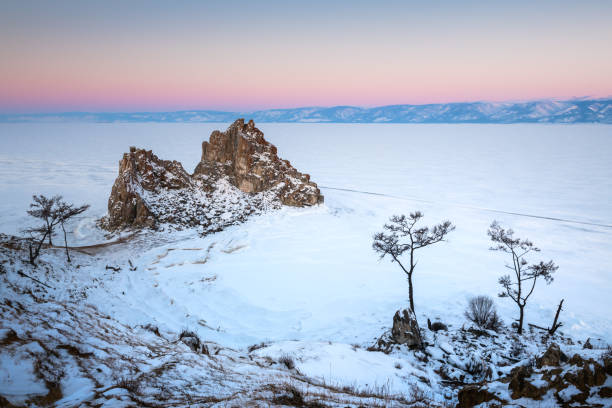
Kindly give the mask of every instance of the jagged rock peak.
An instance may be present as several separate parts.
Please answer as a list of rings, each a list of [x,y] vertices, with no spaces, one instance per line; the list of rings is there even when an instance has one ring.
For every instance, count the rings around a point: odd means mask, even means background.
[[[310,206],[324,201],[320,191],[309,175],[298,172],[288,161],[278,158],[276,147],[265,140],[262,132],[256,128],[252,120],[245,124],[243,119],[238,119],[225,132],[215,131],[211,134],[209,141],[202,144],[202,159],[192,175],[188,174],[179,162],[159,159],[152,151],[130,147],[129,153],[125,153],[119,164],[119,173],[111,192],[108,203],[108,215],[101,225],[112,230],[127,227],[155,227],[162,222],[182,226],[203,226],[206,231],[215,231],[244,220],[249,215],[284,205],[299,206]]]
[[[230,178],[230,182],[244,192],[249,193],[255,193],[278,187],[280,201],[285,205],[296,206],[306,206],[321,203],[323,198],[316,184],[310,180],[310,176],[299,172],[292,166],[289,161],[280,159],[277,155],[277,148],[265,140],[262,132],[256,128],[252,120],[245,124],[243,119],[237,119],[225,132],[215,131],[211,134],[209,141],[202,144],[202,156],[201,161],[195,170],[194,176],[201,175],[208,176],[224,174]]]

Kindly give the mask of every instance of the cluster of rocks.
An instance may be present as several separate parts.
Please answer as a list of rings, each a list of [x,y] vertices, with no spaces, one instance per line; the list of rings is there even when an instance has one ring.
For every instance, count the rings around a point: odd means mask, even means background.
[[[600,362],[592,358],[586,359],[576,353],[570,358],[563,353],[557,344],[552,343],[543,355],[535,360],[533,364],[521,365],[512,369],[509,375],[494,381],[464,387],[458,394],[459,408],[467,408],[486,403],[490,406],[506,406],[510,404],[521,406],[535,406],[547,396],[555,399],[558,405],[562,407],[581,406],[598,407],[611,406],[612,400],[612,356],[604,356]]]
[[[293,206],[310,206],[323,202],[323,198],[316,184],[310,180],[310,175],[298,172],[289,162],[278,157],[276,147],[265,140],[262,132],[256,128],[252,120],[245,124],[243,119],[238,119],[225,132],[213,131],[209,140],[202,143],[202,157],[193,174],[187,173],[179,162],[159,159],[152,151],[131,147],[119,163],[119,174],[113,186],[108,203],[108,216],[102,223],[107,229],[114,230],[129,227],[156,227],[160,224],[168,223],[177,226],[203,226],[205,231],[214,231],[243,220],[251,214],[286,205]]]
[[[394,316],[391,331],[383,334],[370,349],[389,353],[394,346],[402,345],[411,348],[421,348],[425,346],[419,325],[415,315],[410,309],[397,310]],[[444,331],[448,330],[448,326],[440,322],[432,322],[427,318],[427,328],[433,332]]]
[[[412,368],[421,371],[424,375],[414,375],[424,388],[436,389],[450,401],[458,401],[457,408],[469,408],[477,406],[498,407],[512,406],[521,407],[541,406],[578,407],[612,407],[612,352],[602,354],[588,341],[582,346],[559,332],[552,337],[546,332],[531,329],[519,337],[513,329],[500,326],[498,330],[485,330],[469,322],[460,328],[452,328],[440,322],[432,322],[427,319],[427,328],[420,328],[415,315],[409,310],[399,310],[394,314],[392,327],[379,338],[368,349],[411,360]],[[562,342],[572,357],[568,357],[555,342]]]

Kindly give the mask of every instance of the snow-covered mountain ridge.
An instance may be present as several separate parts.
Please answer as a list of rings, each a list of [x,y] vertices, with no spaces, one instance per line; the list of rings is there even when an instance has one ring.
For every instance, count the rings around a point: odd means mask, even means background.
[[[600,100],[569,100],[565,101],[547,100],[523,102],[476,102],[412,105],[393,105],[369,108],[350,106],[320,107],[304,107],[288,109],[274,109],[238,112],[203,110],[164,112],[98,113],[86,112],[76,112],[41,114],[8,114],[0,115],[0,123],[31,122],[173,122],[199,123],[206,122],[231,122],[237,117],[250,117],[257,122],[353,123],[601,123],[612,124],[612,98]]]

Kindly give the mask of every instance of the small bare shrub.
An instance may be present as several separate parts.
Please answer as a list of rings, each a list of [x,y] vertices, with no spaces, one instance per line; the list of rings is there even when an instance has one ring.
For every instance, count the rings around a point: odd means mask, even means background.
[[[122,388],[126,390],[132,394],[138,394],[140,390],[141,385],[139,381],[134,378],[125,377],[121,377],[118,381],[117,383],[117,387]]]
[[[480,328],[497,331],[501,328],[502,324],[501,320],[497,314],[494,303],[492,298],[487,296],[477,296],[471,298],[468,303],[468,307],[465,313],[466,318],[474,323]]]
[[[281,355],[278,361],[281,364],[286,365],[287,369],[291,370],[295,368],[295,364],[294,360],[292,356],[288,354],[285,354]]]
[[[485,376],[488,367],[485,361],[483,361],[479,356],[472,355],[465,363],[465,371],[475,377],[481,378]]]

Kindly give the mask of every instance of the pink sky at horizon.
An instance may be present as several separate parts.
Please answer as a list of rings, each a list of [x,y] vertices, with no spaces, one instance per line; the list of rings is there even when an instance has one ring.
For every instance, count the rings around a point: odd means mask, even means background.
[[[541,2],[536,5],[520,1],[510,6],[469,1],[459,6],[452,2],[432,2],[433,6],[416,3],[388,1],[375,8],[367,3],[315,2],[309,7],[271,1],[259,6],[237,1],[231,6],[186,1],[175,7],[165,2],[119,2],[113,7],[99,4],[59,1],[52,10],[45,1],[37,4],[7,1],[0,8],[0,112],[125,111],[157,111],[205,109],[238,110],[346,105],[371,106],[477,101],[595,98],[612,96],[612,30],[610,22],[612,4],[603,2]],[[238,5],[243,12],[234,13]]]

